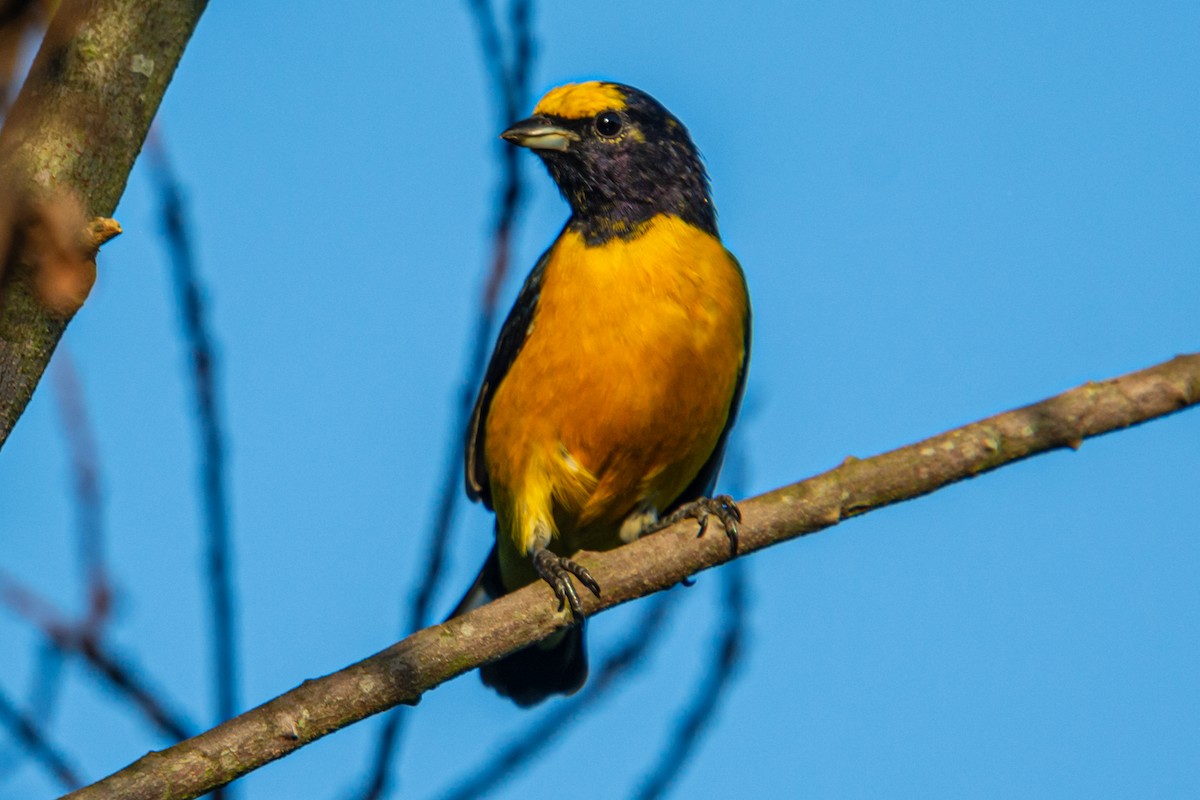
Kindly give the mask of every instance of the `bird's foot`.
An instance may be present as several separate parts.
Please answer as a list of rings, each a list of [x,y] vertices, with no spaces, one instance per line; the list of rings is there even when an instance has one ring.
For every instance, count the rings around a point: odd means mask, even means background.
[[[565,557],[561,557],[544,548],[539,548],[531,554],[532,563],[539,576],[550,585],[559,601],[560,610],[568,604],[574,617],[580,620],[583,616],[582,605],[570,576],[574,575],[583,585],[597,597],[601,595],[600,586],[592,577],[586,568]]]
[[[738,547],[738,524],[742,519],[741,511],[732,497],[728,495],[720,495],[710,498],[701,498],[685,504],[646,530],[646,534],[657,532],[685,519],[696,519],[699,524],[698,537],[703,536],[707,529],[710,516],[715,516],[721,523],[729,541],[731,554],[736,555]]]

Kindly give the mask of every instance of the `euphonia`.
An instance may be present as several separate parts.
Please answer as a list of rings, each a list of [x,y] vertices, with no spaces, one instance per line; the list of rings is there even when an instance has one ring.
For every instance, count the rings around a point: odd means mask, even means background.
[[[539,155],[572,211],[560,234],[529,274],[500,332],[468,425],[465,453],[466,491],[496,513],[496,542],[476,582],[453,614],[457,615],[541,578],[553,588],[561,607],[568,604],[578,624],[480,669],[484,683],[523,706],[577,690],[587,677],[581,605],[571,576],[599,597],[600,587],[587,570],[568,557],[580,549],[607,550],[684,518],[698,519],[702,533],[711,513],[722,522],[734,548],[739,511],[730,497],[710,498],[743,391],[750,351],[751,311],[742,269],[720,241],[707,172],[685,126],[654,98],[630,86],[605,81],[555,87],[538,102],[531,117],[509,127],[500,136]]]

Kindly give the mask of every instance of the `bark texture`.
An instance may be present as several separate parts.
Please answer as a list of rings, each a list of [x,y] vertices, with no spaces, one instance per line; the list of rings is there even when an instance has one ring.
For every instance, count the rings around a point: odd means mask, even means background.
[[[87,219],[111,216],[168,84],[206,3],[202,0],[63,0],[0,134],[0,296],[0,449],[29,401],[63,331],[89,290],[94,263],[73,279],[70,303],[48,303],[38,284],[44,250],[25,247],[30,219],[45,223],[45,208],[75,210],[81,235]],[[62,223],[63,214],[51,215]]]

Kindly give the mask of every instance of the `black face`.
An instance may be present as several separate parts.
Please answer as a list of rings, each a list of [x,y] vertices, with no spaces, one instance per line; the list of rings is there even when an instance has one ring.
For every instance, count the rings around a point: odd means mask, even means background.
[[[640,224],[661,213],[676,215],[706,231],[716,234],[715,210],[710,200],[707,173],[685,127],[656,100],[630,87],[621,87],[626,96],[626,108],[605,110],[588,119],[543,118],[547,121],[579,136],[563,150],[537,150],[574,212],[571,224],[583,232],[589,243],[603,242],[616,235],[626,239],[636,234]]]

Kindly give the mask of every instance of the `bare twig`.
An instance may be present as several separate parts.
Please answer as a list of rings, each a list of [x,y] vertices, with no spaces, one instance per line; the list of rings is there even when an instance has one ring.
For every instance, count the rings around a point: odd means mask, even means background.
[[[70,790],[82,785],[77,771],[69,765],[59,750],[51,744],[34,719],[20,710],[4,692],[0,689],[0,724],[7,728],[12,736],[22,744],[30,755],[50,773],[65,789]]]
[[[30,685],[28,707],[33,718],[44,724],[52,718],[60,695],[65,654],[47,640],[43,640],[38,649]]]
[[[441,584],[455,513],[462,495],[462,437],[472,408],[476,382],[484,370],[497,314],[498,296],[509,270],[512,232],[517,222],[523,186],[517,148],[501,146],[502,182],[499,190],[490,266],[480,300],[480,309],[469,345],[469,357],[447,446],[439,491],[419,584],[411,601],[405,633],[427,626],[432,618],[432,603]],[[513,40],[512,57],[507,60],[494,9],[488,0],[470,0],[469,4],[479,31],[484,60],[497,96],[502,99],[500,117],[504,125],[512,121],[526,102],[533,53],[531,12],[533,0],[513,0],[511,26]],[[380,729],[369,774],[362,791],[356,795],[362,800],[378,800],[388,794],[391,773],[401,742],[406,710],[399,707],[388,714]]]
[[[93,432],[87,415],[78,374],[65,347],[54,361],[54,385],[60,419],[70,453],[79,565],[85,588],[84,611],[77,635],[99,639],[110,616],[112,593],[104,559],[104,531],[99,464]],[[59,692],[64,652],[53,639],[47,638],[38,648],[29,701],[21,725],[46,728]],[[29,753],[35,754],[28,736],[19,739]],[[55,615],[47,606],[40,614],[45,619]],[[80,781],[63,781],[67,789],[79,786]],[[60,621],[54,624],[62,631],[67,627]],[[0,774],[10,774],[5,769]]]
[[[746,569],[740,560],[733,560],[720,571],[723,598],[721,622],[707,675],[691,703],[679,717],[679,721],[666,739],[667,745],[660,754],[657,764],[643,781],[638,797],[646,800],[663,797],[696,751],[701,738],[714,718],[722,696],[729,690],[743,654],[747,614],[746,599],[748,578]],[[730,443],[723,475],[725,488],[732,496],[743,496],[747,490],[749,467],[744,435],[753,410],[748,402],[742,414],[742,420]]]
[[[535,51],[532,35],[532,0],[513,0],[511,15],[513,53],[511,59],[504,59],[497,21],[488,0],[467,0],[478,28],[485,64],[492,78],[493,90],[502,100],[500,119],[501,125],[507,125],[519,118],[528,101],[530,75]],[[502,177],[494,235],[493,258],[484,292],[481,318],[488,323],[486,329],[481,325],[476,337],[475,363],[478,367],[469,384],[482,373],[496,313],[499,294],[509,271],[512,234],[523,193],[523,184],[519,149],[496,142],[502,163]]]
[[[54,363],[54,385],[60,418],[70,453],[79,563],[85,589],[85,611],[79,627],[89,636],[100,638],[111,607],[111,591],[103,556],[103,513],[98,462],[94,437],[87,416],[78,375],[67,350],[62,349]],[[62,671],[63,651],[48,638],[39,648],[26,716],[30,724],[45,727],[58,692]],[[52,612],[43,611],[42,617],[53,616]]]
[[[108,646],[103,646],[95,639],[83,638],[73,648],[85,659],[86,663],[98,672],[110,686],[126,697],[159,732],[173,742],[188,738],[195,729],[193,725],[177,711],[169,710],[159,690],[153,690],[128,655],[118,655]]]
[[[50,5],[46,0],[0,0],[0,119],[6,113],[15,87],[19,80],[19,56],[26,38],[34,34],[44,22],[46,14],[46,7]]]
[[[238,654],[236,630],[236,606],[231,564],[232,552],[226,481],[224,437],[217,390],[216,357],[203,294],[200,287],[182,190],[168,160],[161,136],[155,127],[148,138],[147,151],[160,198],[163,230],[170,258],[183,335],[188,351],[197,422],[201,443],[201,491],[203,502],[206,545],[206,570],[210,609],[213,653],[212,657],[217,721],[228,719],[236,714],[238,706]]]
[[[558,611],[550,588],[540,581],[460,617],[420,631],[384,651],[333,674],[306,683],[191,740],[144,757],[110,777],[70,795],[73,799],[170,800],[195,797],[348,725],[401,703],[415,704],[426,691],[458,675],[542,639],[572,623],[568,614]],[[833,470],[741,503],[740,556],[839,524],[841,520],[926,494],[953,483],[1050,450],[1079,447],[1085,439],[1165,416],[1200,402],[1200,354],[1192,354],[1115,379],[1085,385],[1032,405],[1010,411],[869,459],[849,459]],[[581,553],[576,558],[606,587],[603,598],[584,597],[584,613],[589,615],[665,588],[733,558],[723,535],[696,536],[694,524],[683,523],[607,553]]]
[[[704,680],[695,693],[695,701],[681,716],[677,725],[667,738],[667,745],[658,763],[644,781],[636,796],[641,800],[657,800],[665,795],[695,751],[700,739],[714,716],[720,700],[724,695],[740,662],[742,650],[746,587],[745,566],[740,560],[734,560],[721,570],[724,606],[724,613],[713,662]]]
[[[657,641],[666,621],[682,595],[682,589],[660,593],[647,604],[641,618],[631,627],[635,632],[616,650],[608,656],[581,693],[556,705],[502,749],[494,754],[441,796],[441,800],[471,800],[483,797],[496,790],[558,740],[564,729],[582,720],[585,712],[594,708],[605,699],[618,684],[618,679],[640,663],[651,645]]]
[[[170,709],[160,692],[151,689],[129,656],[115,653],[110,646],[93,636],[89,625],[71,622],[48,601],[4,572],[0,572],[0,603],[35,627],[51,646],[62,652],[78,656],[133,705],[152,726],[172,741],[178,741],[191,736],[195,728],[183,715]]]
[[[88,636],[99,639],[104,625],[111,614],[112,588],[105,562],[104,530],[100,472],[94,434],[86,410],[78,374],[68,349],[60,350],[54,362],[54,383],[61,422],[67,438],[71,455],[76,515],[79,565],[87,588],[86,611],[82,625]]]
[[[42,728],[48,728],[62,684],[64,653],[48,641],[44,641],[38,646],[29,690],[26,714],[34,724]],[[14,775],[16,765],[28,757],[28,750],[19,739],[15,744],[0,751],[0,785]]]

